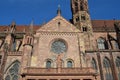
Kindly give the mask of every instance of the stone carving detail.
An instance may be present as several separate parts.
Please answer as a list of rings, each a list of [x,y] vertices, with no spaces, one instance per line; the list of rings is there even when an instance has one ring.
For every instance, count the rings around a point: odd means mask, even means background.
[[[57,68],[61,68],[62,66],[62,53],[58,55],[56,60],[57,62]]]

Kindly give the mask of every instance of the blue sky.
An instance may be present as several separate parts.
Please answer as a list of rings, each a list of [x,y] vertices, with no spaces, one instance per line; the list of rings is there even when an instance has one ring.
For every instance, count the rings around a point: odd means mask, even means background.
[[[41,24],[45,22],[47,22],[56,16],[56,12],[59,4],[60,4],[62,12],[62,16],[68,20],[72,18],[70,6],[70,0],[0,0],[0,25],[9,25],[13,20],[16,21],[16,24],[22,24],[26,25],[30,24],[31,20],[34,19],[34,24],[38,24],[37,25]],[[90,14],[92,19],[97,19],[107,20],[115,18],[120,20],[120,0],[88,0],[89,4]]]

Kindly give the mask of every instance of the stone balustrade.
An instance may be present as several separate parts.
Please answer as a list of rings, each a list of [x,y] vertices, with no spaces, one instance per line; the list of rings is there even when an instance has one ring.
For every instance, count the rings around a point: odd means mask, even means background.
[[[22,55],[22,51],[18,51],[16,52],[8,52],[8,56],[9,55],[21,56]]]
[[[51,74],[82,74],[80,75],[84,74],[82,75],[87,74],[89,74],[87,75],[92,74],[94,74],[92,75],[96,74],[96,71],[91,68],[38,68],[32,67],[28,67],[24,69],[27,70],[27,74],[39,74],[37,75],[42,74],[48,74],[46,75]]]

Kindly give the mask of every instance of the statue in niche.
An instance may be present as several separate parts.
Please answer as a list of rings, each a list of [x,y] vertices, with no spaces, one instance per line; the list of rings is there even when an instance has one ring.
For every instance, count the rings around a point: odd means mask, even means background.
[[[85,52],[81,51],[81,62],[83,63],[81,63],[83,67],[86,67],[87,63],[86,55]]]
[[[60,55],[59,53],[56,60],[57,64],[57,68],[61,68],[62,66],[62,56],[63,56],[61,52]]]

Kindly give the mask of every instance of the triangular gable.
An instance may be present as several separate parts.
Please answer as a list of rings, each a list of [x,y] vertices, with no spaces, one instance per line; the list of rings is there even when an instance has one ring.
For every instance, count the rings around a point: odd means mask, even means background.
[[[61,16],[57,16],[50,21],[44,25],[39,29],[36,31],[44,31],[57,32],[79,32],[79,30],[72,24],[65,19]]]

